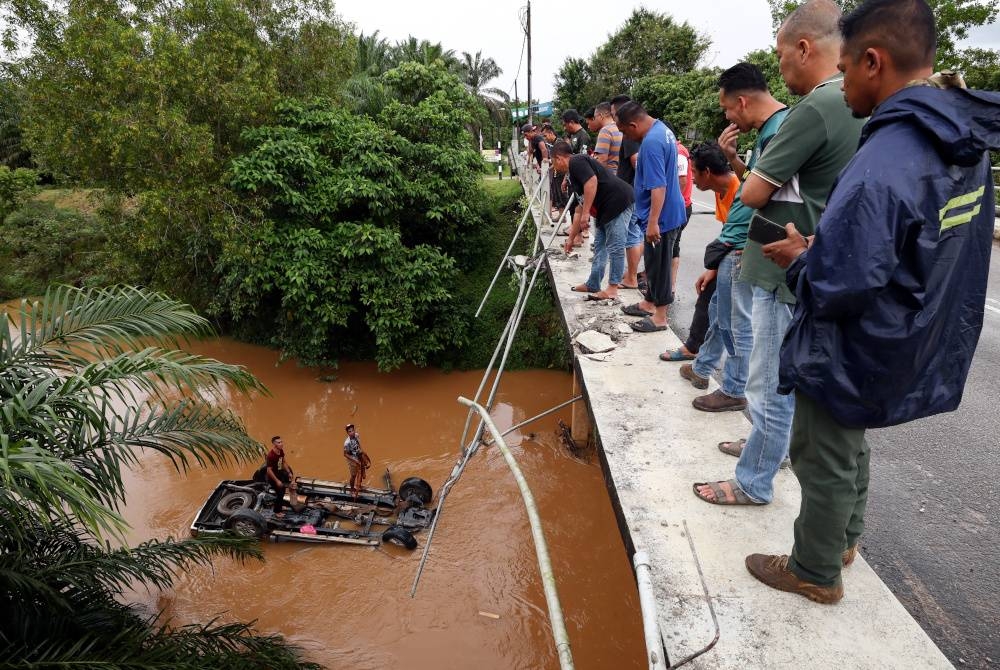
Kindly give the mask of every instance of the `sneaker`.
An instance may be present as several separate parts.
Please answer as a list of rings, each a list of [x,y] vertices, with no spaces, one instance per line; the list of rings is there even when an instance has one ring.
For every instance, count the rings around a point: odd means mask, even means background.
[[[821,586],[801,579],[788,568],[788,556],[784,555],[779,556],[775,555],[752,554],[746,557],[745,563],[748,570],[753,576],[771,588],[801,595],[815,602],[823,604],[835,604],[842,599],[844,592],[842,584],[837,584],[833,586]]]
[[[695,388],[705,390],[708,386],[708,379],[695,373],[691,364],[685,364],[679,367],[679,370],[681,377],[689,381]]]
[[[706,412],[741,411],[746,408],[748,402],[743,398],[738,398],[727,395],[720,388],[709,394],[695,398],[692,402],[694,408]]]

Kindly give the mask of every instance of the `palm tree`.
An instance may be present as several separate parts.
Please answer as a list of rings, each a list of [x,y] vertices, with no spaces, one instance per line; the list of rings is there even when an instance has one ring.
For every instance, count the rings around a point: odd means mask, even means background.
[[[393,64],[398,65],[405,62],[415,61],[428,66],[437,60],[442,60],[449,71],[455,74],[460,74],[462,65],[452,49],[445,50],[441,43],[432,43],[426,40],[419,40],[413,36],[409,36],[408,39],[397,43],[394,49]]]
[[[205,564],[219,554],[241,560],[262,559],[258,546],[233,537],[152,541],[133,547],[124,546],[125,523],[117,510],[126,501],[122,470],[137,463],[141,451],[160,452],[182,471],[194,462],[202,465],[259,460],[263,448],[247,435],[239,418],[212,402],[228,387],[242,393],[267,391],[244,369],[172,348],[178,338],[208,334],[209,324],[186,306],[160,294],[124,287],[90,291],[64,287],[49,290],[40,301],[25,300],[6,312],[6,327],[0,327],[0,537],[0,650],[10,667],[44,666],[182,668],[311,668],[280,637],[258,635],[247,624],[210,624],[172,627],[123,603],[125,591],[139,583],[158,589],[170,586],[174,571],[192,563]]]
[[[377,77],[392,67],[393,49],[385,38],[379,37],[379,30],[367,36],[362,32],[357,39],[357,55],[355,69],[355,74]]]
[[[491,57],[482,58],[481,51],[477,51],[474,57],[467,52],[463,52],[461,64],[463,82],[470,93],[476,98],[486,111],[489,118],[498,126],[502,126],[506,117],[503,111],[503,105],[509,102],[509,97],[505,91],[494,87],[487,87],[487,84],[502,75],[502,70]],[[477,123],[476,127],[470,129],[479,141],[479,147],[482,151],[482,123]]]

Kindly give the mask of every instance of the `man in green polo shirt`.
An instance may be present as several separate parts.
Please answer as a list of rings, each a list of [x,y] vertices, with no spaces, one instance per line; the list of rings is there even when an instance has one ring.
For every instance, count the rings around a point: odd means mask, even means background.
[[[784,21],[777,35],[776,47],[781,73],[790,91],[804,97],[791,109],[778,131],[748,175],[740,193],[742,202],[770,220],[781,224],[793,221],[802,235],[812,235],[837,175],[856,151],[864,120],[854,118],[844,102],[840,86],[843,76],[838,72],[841,9],[831,0],[811,0],[794,10]],[[735,479],[696,486],[696,493],[706,501],[721,504],[767,504],[773,499],[773,479],[787,455],[794,404],[794,396],[777,394],[780,346],[791,319],[791,305],[796,301],[784,282],[784,271],[763,256],[759,244],[749,239],[743,254],[741,279],[753,285],[752,325],[753,339],[748,380],[745,391],[753,426],[742,448],[730,442],[731,452],[740,454]]]

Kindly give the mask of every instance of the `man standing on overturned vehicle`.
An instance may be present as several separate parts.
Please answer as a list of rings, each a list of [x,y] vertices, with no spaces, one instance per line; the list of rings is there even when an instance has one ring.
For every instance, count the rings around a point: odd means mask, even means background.
[[[366,476],[366,472],[371,463],[370,458],[364,452],[361,447],[358,433],[356,432],[354,424],[347,424],[345,428],[347,435],[344,444],[344,455],[349,467],[349,483],[353,497],[357,498],[363,482]]]
[[[266,481],[272,485],[276,490],[273,508],[274,515],[278,517],[282,516],[282,509],[287,485],[294,480],[294,474],[292,469],[287,463],[283,449],[283,439],[279,436],[273,436],[271,440],[272,446],[266,456]]]

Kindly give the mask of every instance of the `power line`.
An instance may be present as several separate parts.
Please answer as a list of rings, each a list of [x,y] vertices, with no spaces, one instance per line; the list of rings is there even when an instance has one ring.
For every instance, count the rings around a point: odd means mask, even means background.
[[[527,34],[526,32],[522,41],[522,49],[517,72],[514,78],[514,82],[509,88],[507,93],[509,95],[515,87],[517,80],[519,76],[524,59],[525,48],[527,40]]]

